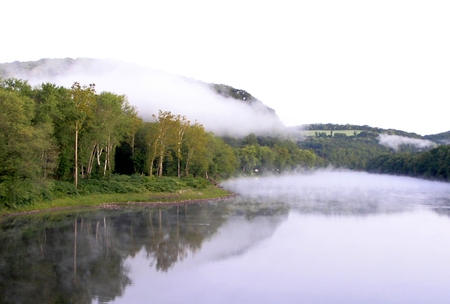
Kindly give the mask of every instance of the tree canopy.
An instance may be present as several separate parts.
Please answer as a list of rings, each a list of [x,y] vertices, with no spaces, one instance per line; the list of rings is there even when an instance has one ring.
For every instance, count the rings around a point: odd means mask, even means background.
[[[0,80],[0,206],[12,207],[50,198],[57,192],[76,193],[79,181],[98,180],[107,180],[115,174],[146,175],[152,178],[171,176],[176,178],[205,177],[213,180],[241,174],[250,175],[272,173],[331,165],[337,167],[378,172],[410,175],[448,180],[450,169],[448,146],[440,146],[432,150],[420,152],[410,147],[402,147],[398,153],[378,143],[379,130],[367,126],[349,136],[338,125],[320,124],[312,126],[316,129],[315,135],[299,141],[289,134],[270,136],[249,134],[245,137],[219,137],[208,131],[197,121],[192,122],[185,116],[161,110],[149,121],[143,121],[138,112],[130,103],[126,96],[110,92],[96,92],[94,84],[85,85],[75,82],[70,89],[47,82],[33,87],[25,80],[9,78]],[[254,98],[246,92],[222,85],[214,87],[223,93],[238,95],[248,101]],[[417,136],[392,129],[391,134]],[[346,129],[352,130],[354,126],[346,125]]]

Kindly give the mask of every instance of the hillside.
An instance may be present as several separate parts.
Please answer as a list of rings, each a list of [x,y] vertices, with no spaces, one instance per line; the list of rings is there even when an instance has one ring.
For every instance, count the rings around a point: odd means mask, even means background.
[[[413,174],[417,176],[447,178],[447,169],[446,151],[436,149],[450,141],[450,132],[424,136],[400,130],[378,128],[365,125],[315,124],[285,128],[274,111],[246,91],[222,84],[210,84],[122,62],[91,59],[68,59],[44,59],[32,62],[19,62],[0,64],[0,76],[23,79],[27,82],[3,82],[6,103],[4,112],[17,106],[19,101],[37,109],[36,113],[27,113],[33,132],[47,138],[48,142],[43,141],[52,154],[48,155],[48,167],[41,168],[44,176],[52,175],[58,179],[71,180],[75,166],[73,160],[72,134],[74,125],[66,125],[74,111],[70,92],[74,92],[73,83],[78,81],[82,84],[95,83],[93,110],[97,111],[86,124],[81,135],[84,163],[79,168],[105,175],[106,165],[110,162],[109,174],[153,174],[156,169],[153,165],[168,164],[167,169],[158,168],[159,174],[180,175],[180,166],[187,166],[187,157],[198,157],[197,172],[219,175],[272,173],[293,170],[299,167],[321,167],[325,166],[399,174]],[[148,141],[155,133],[154,125],[168,121],[193,127],[188,135],[193,138],[202,137],[202,158],[198,152],[192,155],[187,152],[197,141],[183,142],[186,146],[170,147],[157,160],[150,150]],[[121,122],[105,118],[104,109],[94,109],[102,103],[107,109],[111,101],[122,107],[119,111],[128,125],[113,131],[119,132],[113,147],[109,145],[109,138],[103,136],[113,129],[105,126]],[[398,159],[414,162],[414,167],[404,167],[399,171]],[[443,160],[433,165],[435,169],[428,171],[424,169],[436,157]],[[40,166],[40,150],[37,145],[34,153],[36,165]],[[132,125],[136,115],[145,122],[139,128]],[[97,155],[97,164],[105,163],[96,169],[93,155]],[[98,142],[101,137],[105,142],[99,151]],[[38,137],[34,137],[36,145],[41,144]],[[211,132],[215,137],[205,135],[204,131]],[[24,128],[31,127],[24,121]],[[17,92],[10,96],[11,89]],[[110,153],[115,159],[108,159]]]
[[[63,59],[42,59],[37,61],[4,63],[0,65],[0,78],[15,78],[27,80],[31,85],[39,85],[46,82],[69,87],[75,82],[82,84],[96,83],[96,90],[107,91],[119,94],[126,94],[130,103],[138,108],[139,113],[145,120],[149,120],[160,110],[186,115],[192,121],[196,120],[203,124],[208,130],[221,135],[233,135],[244,136],[249,133],[264,134],[283,131],[285,127],[273,109],[268,107],[255,97],[244,90],[221,84],[212,84],[121,61],[81,58],[75,59],[67,58]],[[235,121],[241,122],[238,126]]]
[[[424,138],[435,142],[448,145],[449,143],[450,145],[450,131],[446,131],[448,132],[444,132],[432,135],[428,135],[424,136]]]
[[[303,132],[310,131],[318,131],[316,132],[324,131],[330,133],[348,133],[348,131],[357,131],[358,134],[363,131],[374,134],[381,134],[396,135],[405,137],[423,139],[428,139],[416,133],[406,132],[401,130],[391,129],[386,129],[375,127],[368,126],[368,125],[336,124],[326,123],[328,124],[320,123],[317,124],[302,125],[297,128]]]
[[[440,143],[414,133],[409,133],[401,130],[377,128],[364,125],[347,125],[329,124],[316,124],[299,126],[295,128],[291,128],[291,132],[296,137],[299,148],[313,151],[324,160],[325,164],[357,170],[365,170],[367,165],[372,159],[382,155],[392,155],[402,153],[416,153],[425,152],[439,145]]]

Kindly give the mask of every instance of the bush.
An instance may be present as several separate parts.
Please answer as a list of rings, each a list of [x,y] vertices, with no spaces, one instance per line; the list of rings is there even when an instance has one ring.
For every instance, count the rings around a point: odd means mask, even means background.
[[[175,192],[184,188],[186,186],[181,183],[180,179],[176,178],[169,177],[165,177],[163,178],[153,178],[148,181],[145,185],[146,189],[153,192]]]
[[[45,194],[45,198],[51,196],[51,192],[47,188],[47,184],[36,181],[30,179],[26,179],[20,180],[11,178],[9,179],[4,179],[0,184],[0,201],[2,205],[11,208],[16,208],[21,205],[28,205],[43,199]]]
[[[205,188],[212,183],[208,180],[204,178],[189,178],[185,180],[186,187],[187,186],[192,188],[201,189]]]
[[[64,181],[55,181],[53,184],[52,191],[54,196],[57,197],[71,196],[78,195],[79,193],[77,189],[74,185],[73,183]]]

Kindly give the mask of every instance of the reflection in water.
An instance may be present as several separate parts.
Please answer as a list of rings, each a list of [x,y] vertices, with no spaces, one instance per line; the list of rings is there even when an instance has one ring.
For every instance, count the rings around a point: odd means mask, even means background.
[[[160,209],[109,211],[59,215],[47,214],[8,218],[3,221],[0,234],[0,241],[2,245],[0,249],[0,297],[2,303],[90,303],[94,299],[103,302],[108,302],[123,294],[126,287],[132,283],[128,269],[124,262],[127,257],[133,257],[139,253],[145,253],[147,266],[161,272],[167,272],[174,264],[199,251],[204,241],[210,239],[229,217],[240,216],[251,222],[254,218],[266,217],[279,218],[279,215],[287,215],[288,210],[281,205],[268,207],[240,203],[235,205],[223,202],[173,206]],[[231,245],[225,250],[213,253],[211,258],[220,260],[230,255],[239,255],[261,239],[270,236],[279,220],[265,220],[260,231],[239,232],[240,236],[245,236],[249,239],[230,239]],[[226,225],[234,226],[232,222]]]
[[[316,174],[274,178],[245,179],[226,182],[224,186],[241,195],[229,199],[207,203],[166,207],[32,215],[5,218],[0,223],[0,303],[241,303],[246,302],[271,303],[441,303],[450,298],[449,265],[447,261],[450,254],[450,184],[359,173],[320,172]]]

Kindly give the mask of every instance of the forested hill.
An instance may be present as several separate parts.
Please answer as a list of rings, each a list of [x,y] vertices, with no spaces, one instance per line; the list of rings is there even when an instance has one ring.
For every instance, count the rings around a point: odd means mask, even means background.
[[[107,70],[115,68],[109,64],[115,61],[87,58],[79,58],[75,59],[69,58],[60,59],[56,58],[54,59],[42,59],[35,61],[21,62],[17,61],[9,63],[0,63],[0,78],[34,78],[50,76],[57,76],[66,74],[74,69],[78,72],[84,71],[88,72],[94,69],[103,69]],[[244,90],[231,87],[231,86],[223,84],[207,84],[216,93],[227,98],[230,97],[234,99],[243,101],[250,104],[262,102]],[[268,111],[275,114],[275,111],[267,106]],[[176,77],[185,78],[182,76],[178,76]]]
[[[118,70],[90,59],[62,59],[0,65],[0,142],[0,205],[11,207],[78,193],[95,193],[103,189],[106,180],[114,193],[126,193],[139,190],[133,185],[125,187],[121,176],[129,175],[130,182],[147,175],[150,181],[157,177],[189,178],[193,176],[211,177],[215,180],[241,174],[256,175],[328,166],[450,180],[450,147],[441,145],[449,136],[448,132],[426,137],[404,131],[352,125],[320,124],[290,128],[292,132],[283,134],[268,131],[284,127],[272,109],[266,107],[248,92],[225,85],[207,84],[198,81],[169,77],[165,73],[153,72],[151,80],[146,70],[122,68]],[[52,74],[59,81],[62,71],[70,70],[69,85],[50,82]],[[48,81],[29,83],[26,75],[40,80],[44,74],[49,76]],[[104,90],[97,92],[97,82],[109,84],[113,91]],[[120,182],[114,183],[115,174],[120,174]],[[199,114],[206,122],[194,120]],[[81,83],[77,82],[76,76],[85,77]],[[138,106],[132,104],[143,97]],[[148,120],[141,116],[150,113]],[[178,110],[172,114],[170,106]],[[266,133],[257,133],[262,127]]]
[[[242,121],[246,128],[240,128],[249,131],[238,134],[244,136],[250,133],[269,133],[275,130],[284,130],[284,125],[276,114],[274,109],[269,108],[261,101],[243,89],[232,87],[228,85],[208,83],[122,61],[82,58],[74,59],[66,58],[64,59],[43,59],[36,61],[4,63],[0,65],[0,78],[14,78],[26,80],[33,85],[49,82],[68,87],[77,81],[82,84],[95,83],[98,88],[118,94],[127,94],[131,103],[137,107],[144,119],[150,118],[145,116],[147,112],[156,114],[158,110],[166,110],[185,115],[191,120],[197,120],[209,130],[217,134],[222,132],[232,134],[240,131],[234,126],[230,126],[229,121]],[[224,107],[221,100],[226,100],[229,105]],[[212,118],[215,114],[218,118]]]
[[[422,139],[426,139],[433,140],[430,138],[425,137],[427,136],[422,136],[416,133],[406,132],[401,130],[391,129],[386,129],[375,127],[373,127],[366,125],[341,124],[323,123],[314,124],[302,125],[296,128],[302,131],[319,131],[326,132],[330,133],[332,131],[335,133],[346,133],[355,131],[358,133],[364,131],[373,134],[381,134],[396,135],[406,137]]]
[[[365,125],[344,125],[327,123],[329,124],[315,124],[299,126],[292,129],[293,134],[300,135],[297,145],[302,149],[312,150],[328,165],[372,172],[411,176],[432,179],[450,181],[450,131],[437,134],[424,136],[399,130],[378,128]]]
[[[424,136],[424,138],[432,141],[444,144],[450,144],[450,131],[446,131],[448,132],[444,132],[432,135],[428,135]]]

